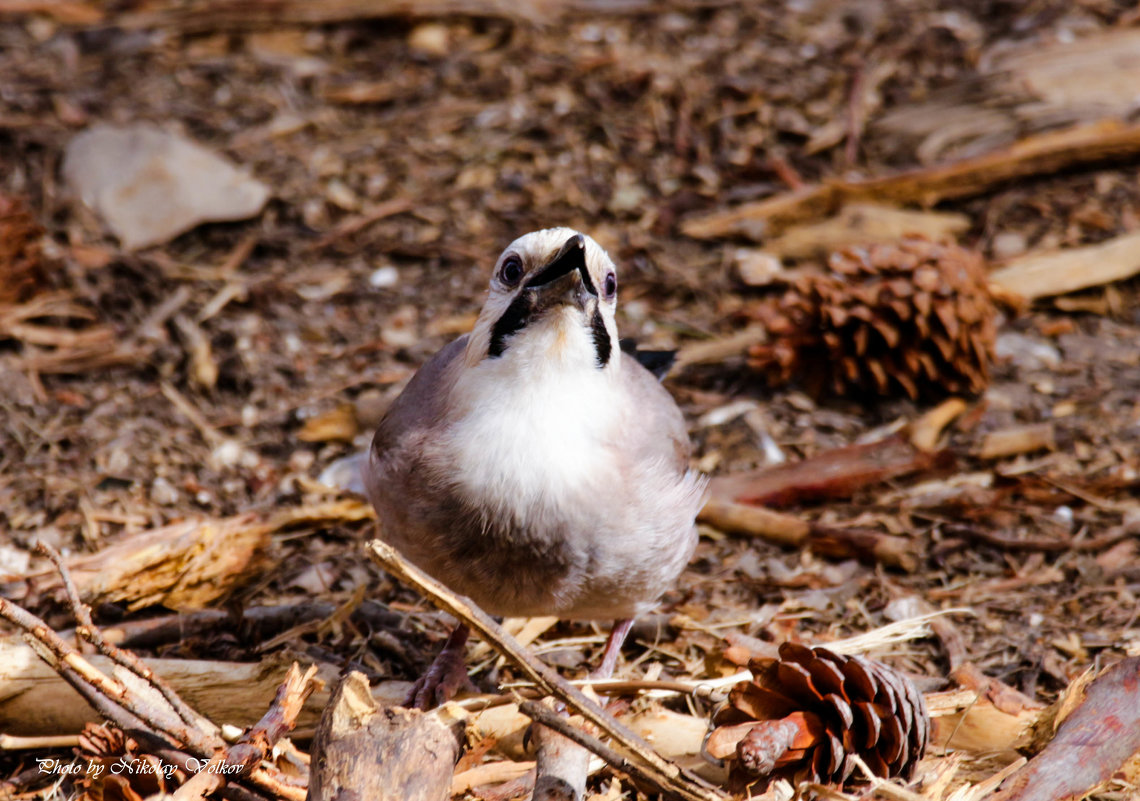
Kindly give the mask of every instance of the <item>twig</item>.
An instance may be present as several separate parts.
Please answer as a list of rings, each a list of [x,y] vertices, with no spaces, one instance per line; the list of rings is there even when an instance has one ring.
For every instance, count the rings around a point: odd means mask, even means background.
[[[943,532],[948,535],[962,537],[1006,550],[1048,553],[1079,552],[1092,552],[1105,549],[1136,534],[1136,527],[1124,525],[1115,527],[1101,536],[1083,540],[1075,540],[1068,538],[1045,538],[1035,537],[1016,539],[992,532],[970,526],[956,524],[943,527]]]
[[[219,738],[206,734],[193,725],[187,725],[169,711],[157,709],[120,680],[105,675],[93,666],[40,619],[7,599],[0,597],[0,616],[21,629],[28,644],[102,716],[124,730],[141,737],[153,738],[156,749],[180,752],[177,743],[181,743],[197,759],[212,759],[224,745]],[[251,772],[229,778],[222,794],[237,801],[255,801],[261,795],[235,786],[233,782],[245,782],[270,797],[294,801],[304,801],[307,792],[302,788],[289,786],[287,780],[277,772],[258,766]],[[284,721],[293,708],[293,699],[290,695],[281,716]],[[301,678],[306,689],[313,676],[311,671]],[[83,618],[90,620],[89,615],[83,614],[79,630],[84,629]],[[291,690],[297,684],[286,681],[286,686]],[[138,676],[133,665],[123,664]],[[278,701],[282,701],[283,690],[279,690]]]
[[[79,742],[79,735],[29,736],[25,737],[0,733],[0,750],[24,750],[50,748],[68,748],[77,746]]]
[[[46,662],[92,706],[107,719],[124,729],[150,728],[143,717],[127,707],[125,699],[134,700],[129,690],[117,680],[107,677],[95,668],[73,648],[65,642],[40,619],[5,598],[0,597],[0,615],[23,631],[25,639],[37,654]]]
[[[277,741],[295,726],[296,720],[309,696],[324,683],[316,678],[317,666],[312,664],[302,675],[297,665],[293,662],[285,679],[279,687],[273,702],[258,723],[249,729],[237,744],[230,747],[227,764],[256,765],[262,760]]]
[[[89,608],[80,598],[78,590],[60,554],[54,547],[42,542],[37,546],[37,552],[48,557],[59,571],[71,609],[78,623],[77,634],[93,644],[99,652],[126,668],[155,688],[162,696],[185,724],[200,731],[205,720],[192,710],[168,684],[159,677],[133,653],[122,649],[106,641],[100,629],[94,625]],[[220,748],[225,744],[216,733],[207,733],[210,748]]]
[[[395,198],[380,204],[363,214],[346,220],[307,248],[309,252],[321,250],[340,239],[351,236],[370,225],[383,219],[414,209],[416,204],[408,198]]]
[[[218,432],[216,428],[210,424],[198,409],[181,393],[169,382],[163,380],[160,384],[160,389],[163,394],[181,414],[185,417],[198,429],[206,443],[211,447],[218,447],[226,441],[226,437]]]
[[[652,779],[653,784],[669,794],[690,801],[720,801],[726,797],[717,789],[661,757],[649,744],[614,719],[579,690],[528,653],[489,616],[466,599],[454,593],[403,558],[395,549],[379,540],[374,540],[367,545],[368,554],[376,563],[401,580],[409,584],[439,608],[462,620],[513,663],[542,690],[556,697],[624,748]]]

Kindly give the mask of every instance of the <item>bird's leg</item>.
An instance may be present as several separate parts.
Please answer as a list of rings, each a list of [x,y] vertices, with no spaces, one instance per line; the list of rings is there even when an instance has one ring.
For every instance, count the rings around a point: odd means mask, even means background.
[[[465,667],[465,647],[470,631],[467,625],[459,623],[450,634],[442,649],[423,676],[417,680],[404,704],[407,707],[425,710],[450,700],[458,690],[470,684]]]
[[[606,642],[601,663],[598,668],[589,674],[589,679],[608,679],[613,675],[621,648],[635,621],[631,618],[615,621]]]

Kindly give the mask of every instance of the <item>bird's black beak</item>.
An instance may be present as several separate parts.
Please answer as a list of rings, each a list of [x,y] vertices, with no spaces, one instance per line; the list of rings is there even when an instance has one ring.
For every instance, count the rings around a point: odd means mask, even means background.
[[[576,234],[567,240],[552,260],[526,283],[526,288],[533,289],[548,285],[577,270],[580,274],[583,286],[592,295],[596,297],[598,293],[591,279],[586,265],[585,252],[585,240],[581,234]]]

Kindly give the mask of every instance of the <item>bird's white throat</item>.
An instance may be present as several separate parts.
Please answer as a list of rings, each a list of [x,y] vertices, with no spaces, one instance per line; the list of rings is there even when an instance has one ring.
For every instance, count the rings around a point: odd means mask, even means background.
[[[566,309],[530,326],[513,337],[502,356],[464,365],[451,397],[462,400],[462,407],[454,409],[445,444],[454,460],[456,478],[473,496],[514,504],[517,510],[575,498],[605,476],[607,459],[601,458],[608,436],[617,423],[621,397],[619,382],[620,357],[617,353],[605,368],[598,367],[592,337],[576,310]]]

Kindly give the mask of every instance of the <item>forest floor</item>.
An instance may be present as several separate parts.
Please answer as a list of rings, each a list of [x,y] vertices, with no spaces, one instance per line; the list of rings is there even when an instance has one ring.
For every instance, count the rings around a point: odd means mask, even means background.
[[[449,622],[412,591],[377,571],[362,553],[376,526],[350,499],[316,482],[326,467],[363,446],[386,406],[421,363],[475,320],[494,259],[518,234],[559,224],[591,233],[615,258],[621,279],[619,330],[649,347],[683,349],[730,339],[772,290],[741,278],[741,263],[765,248],[771,230],[686,236],[685,222],[837,177],[852,181],[976,157],[1043,133],[1115,118],[1131,124],[1140,67],[1118,66],[1092,78],[1079,67],[1127,38],[1140,53],[1140,17],[1124,1],[672,3],[656,14],[633,2],[544,2],[512,12],[486,2],[459,16],[363,13],[368,4],[334,3],[316,20],[288,1],[276,12],[210,13],[211,3],[127,2],[116,12],[79,0],[58,11],[10,12],[0,0],[0,197],[21,204],[44,233],[21,295],[0,296],[0,592],[61,630],[74,625],[37,540],[101,569],[98,555],[142,533],[191,520],[239,533],[257,521],[256,545],[189,590],[105,586],[91,595],[96,623],[110,630],[197,607],[228,611],[327,602],[350,612],[365,604],[399,613],[373,622],[259,630],[226,621],[134,648],[144,658],[249,662],[298,660],[358,669],[375,681],[415,678],[445,638]],[[724,674],[725,633],[824,645],[927,610],[950,609],[958,650],[934,635],[873,651],[931,692],[956,686],[949,673],[965,663],[1047,705],[1086,669],[1140,654],[1140,284],[1133,278],[1039,298],[1001,315],[990,383],[943,432],[939,459],[825,500],[795,500],[781,511],[831,527],[859,527],[906,538],[908,558],[897,564],[830,556],[704,527],[696,555],[656,617],[627,643],[619,676],[693,679]],[[272,194],[261,213],[242,221],[206,224],[153,246],[128,251],[69,190],[61,169],[68,143],[85,127],[146,121],[180,133],[246,167]],[[688,419],[700,469],[723,477],[889,437],[922,419],[938,399],[815,397],[794,384],[772,387],[747,364],[743,345],[666,380]],[[995,266],[1030,254],[1098,245],[1140,230],[1140,152],[1111,152],[940,199],[936,211],[962,216],[954,238]],[[559,622],[539,633],[535,648],[566,675],[580,675],[596,660],[605,632],[593,624]],[[69,311],[39,317],[40,335],[3,314],[45,296],[66,299]],[[0,778],[18,775],[50,750],[0,752]],[[486,692],[516,675],[486,657],[472,678]],[[1050,73],[1030,56],[1064,51],[1067,74]],[[812,249],[779,254],[786,269],[820,262]],[[1121,778],[1097,797],[1132,798],[1137,786]],[[257,699],[245,722],[258,719],[269,697]],[[60,331],[89,336],[81,348]]]

